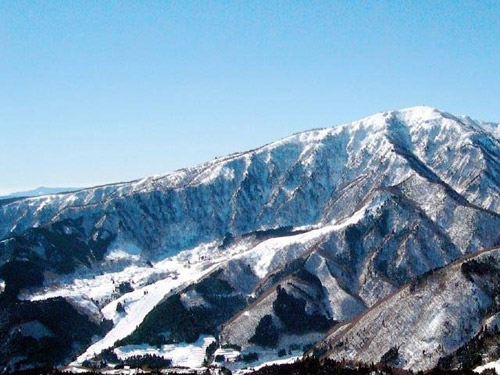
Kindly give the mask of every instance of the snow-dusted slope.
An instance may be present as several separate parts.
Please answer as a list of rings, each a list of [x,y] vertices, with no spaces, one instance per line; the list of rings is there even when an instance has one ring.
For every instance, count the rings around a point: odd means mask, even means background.
[[[45,274],[42,287],[37,276],[24,281],[20,297],[31,300],[42,300],[58,296],[66,298],[81,312],[97,322],[104,318],[113,320],[113,328],[84,352],[83,360],[121,340],[137,341],[140,336],[126,337],[137,327],[145,333],[152,326],[151,319],[177,297],[183,308],[215,313],[218,297],[238,302],[237,306],[223,312],[234,316],[201,333],[216,334],[222,329],[222,340],[248,348],[252,347],[250,340],[264,315],[270,315],[279,332],[279,345],[286,345],[296,340],[273,310],[278,286],[305,302],[304,318],[321,316],[331,322],[341,322],[352,318],[411,280],[432,269],[444,266],[462,256],[500,243],[500,144],[497,126],[459,117],[425,106],[377,114],[349,124],[297,134],[248,152],[235,154],[165,175],[55,195],[0,202],[0,261],[17,260]],[[205,281],[216,283],[223,293],[205,290]],[[301,334],[310,338],[319,333],[307,324]],[[294,293],[291,288],[306,288],[309,292]],[[125,312],[116,312],[118,302],[125,306]],[[122,285],[129,281],[133,291]]]
[[[343,359],[360,361],[366,363],[379,362],[384,354],[397,347],[397,354],[390,364],[414,370],[429,369],[437,365],[439,359],[455,351],[478,333],[487,318],[499,311],[495,301],[500,295],[500,249],[496,248],[454,263],[414,282],[379,303],[346,326],[342,326],[335,330],[319,345],[327,351],[326,356],[335,359]]]
[[[145,245],[155,248],[164,245],[186,247],[204,238],[186,238],[185,230],[181,240],[177,239],[179,228],[171,228],[174,223],[183,222],[183,229],[197,230],[198,235],[209,238],[229,233],[238,234],[262,227],[312,224],[338,216],[328,210],[345,188],[357,186],[361,194],[378,185],[394,185],[414,173],[420,163],[429,169],[430,177],[447,184],[471,202],[498,212],[498,202],[483,201],[478,194],[497,193],[498,163],[498,141],[463,120],[427,107],[417,107],[402,111],[381,113],[356,122],[328,129],[300,133],[252,151],[214,160],[194,168],[181,170],[164,176],[82,190],[74,193],[27,199],[2,206],[1,235],[20,234],[28,228],[66,219],[95,213],[84,228],[119,229],[117,219],[133,221],[127,229]],[[140,234],[153,225],[152,219],[159,219],[160,229],[169,229],[164,240],[157,244]],[[200,218],[209,218],[216,221],[217,227],[208,226]],[[339,214],[344,215],[352,213],[352,208],[345,207]],[[138,222],[137,217],[146,219]]]

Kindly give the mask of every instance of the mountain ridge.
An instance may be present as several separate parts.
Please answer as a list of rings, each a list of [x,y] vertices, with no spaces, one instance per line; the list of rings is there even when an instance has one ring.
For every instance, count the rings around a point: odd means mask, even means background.
[[[334,131],[334,129],[352,126],[362,122],[368,122],[381,116],[389,116],[397,114],[411,113],[416,112],[420,114],[426,113],[426,120],[432,119],[428,113],[435,113],[444,117],[448,116],[468,127],[472,126],[474,130],[480,130],[488,133],[498,139],[500,127],[500,123],[476,121],[467,116],[454,116],[447,112],[428,106],[417,106],[413,107],[409,107],[398,110],[392,110],[380,112],[373,115],[367,116],[357,121],[345,123],[331,127],[326,127],[316,128],[295,133],[289,136],[284,137],[276,141],[273,141],[261,146],[241,152],[235,152],[226,156],[218,157],[206,162],[203,162],[193,167],[187,167],[163,174],[159,174],[149,177],[139,178],[127,181],[113,183],[103,184],[85,188],[53,188],[58,190],[68,189],[68,191],[62,191],[54,194],[60,194],[71,193],[71,190],[92,190],[98,188],[103,188],[128,184],[139,183],[143,181],[151,179],[156,180],[163,179],[177,174],[186,171],[214,166],[216,164],[229,161],[236,158],[271,147],[275,146],[282,142],[288,141],[298,137],[309,135],[310,133]],[[46,189],[44,186],[27,192],[36,191],[42,188]],[[16,195],[25,193],[25,192],[15,192],[16,197],[21,197]],[[11,194],[1,197],[4,198],[12,197]],[[37,197],[25,196],[22,198],[39,198]],[[44,195],[51,195],[51,193],[43,194]]]

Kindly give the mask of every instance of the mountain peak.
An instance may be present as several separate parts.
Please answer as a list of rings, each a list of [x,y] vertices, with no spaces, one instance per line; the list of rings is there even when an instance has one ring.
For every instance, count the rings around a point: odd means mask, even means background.
[[[430,106],[415,106],[396,110],[391,110],[379,112],[356,121],[340,125],[345,127],[357,129],[361,126],[375,131],[380,130],[385,130],[388,124],[389,124],[395,119],[403,122],[409,126],[416,125],[441,119],[455,117]]]
[[[434,107],[423,105],[420,106],[416,106],[408,107],[397,110],[397,112],[406,113],[412,113],[416,115],[419,115],[423,117],[429,116],[430,114],[441,113],[443,112]]]

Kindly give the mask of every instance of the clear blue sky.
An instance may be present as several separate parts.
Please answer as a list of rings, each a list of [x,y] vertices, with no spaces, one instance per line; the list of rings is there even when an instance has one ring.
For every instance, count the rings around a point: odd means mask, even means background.
[[[53,186],[84,186],[132,179],[166,172],[233,152],[246,150],[301,130],[334,125],[384,110],[424,104],[490,121],[500,121],[500,2],[496,1],[197,1],[16,1],[0,1],[0,193],[46,185]]]

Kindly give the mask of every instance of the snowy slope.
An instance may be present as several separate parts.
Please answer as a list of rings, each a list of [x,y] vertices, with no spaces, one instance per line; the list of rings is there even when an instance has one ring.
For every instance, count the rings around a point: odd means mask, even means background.
[[[335,359],[343,359],[359,361],[366,363],[379,362],[384,354],[394,347],[398,349],[399,355],[394,365],[415,370],[423,370],[435,367],[440,358],[455,351],[478,333],[487,318],[498,309],[494,301],[500,294],[500,249],[496,248],[454,263],[440,270],[436,271],[405,287],[379,303],[356,319],[348,327],[342,326],[340,331],[335,330],[319,344],[327,351],[326,356]],[[470,264],[482,266],[474,267]]]
[[[500,360],[496,360],[498,361],[493,361],[488,363],[484,365],[479,366],[474,369],[474,372],[480,373],[479,374],[488,369],[493,369],[497,374],[500,373]]]
[[[324,205],[328,207],[334,197],[350,184],[363,185],[377,184],[394,185],[411,175],[413,165],[408,165],[408,158],[400,150],[409,151],[428,167],[439,180],[449,184],[473,203],[485,204],[480,201],[475,202],[474,187],[484,179],[485,188],[494,189],[487,178],[498,177],[498,142],[476,128],[448,115],[427,107],[417,107],[407,110],[378,114],[354,123],[327,129],[301,133],[252,151],[214,160],[194,168],[181,170],[164,176],[152,177],[137,181],[82,190],[74,193],[29,199],[2,206],[1,236],[6,237],[10,233],[20,233],[28,228],[98,210],[97,217],[91,219],[92,224],[104,228],[117,226],[104,212],[113,217],[118,210],[141,216],[149,214],[162,220],[162,224],[170,225],[181,220],[197,229],[210,229],[191,222],[194,218],[211,217],[220,220],[219,226],[235,234],[247,232],[253,227],[269,227],[271,222],[285,225],[292,221],[284,216],[291,213],[295,226],[315,223],[331,216],[321,210]],[[137,229],[137,223],[128,229],[133,231],[148,228],[153,224],[147,220]],[[311,208],[302,212],[292,211],[307,203]],[[159,206],[148,213],[141,204]],[[498,203],[489,203],[487,208],[498,210]],[[350,214],[349,210],[345,208],[340,214]],[[491,169],[491,175],[480,173]],[[257,219],[252,226],[249,219]],[[197,207],[201,201],[205,208]],[[171,215],[167,215],[167,208],[171,210]],[[177,246],[188,245],[177,242]],[[484,142],[478,142],[479,135]],[[172,241],[173,233],[168,238]]]
[[[215,337],[200,337],[196,342],[191,344],[169,345],[164,345],[158,348],[145,345],[139,346],[129,346],[116,349],[115,352],[120,359],[124,359],[132,356],[149,354],[152,355],[157,355],[166,358],[171,359],[173,366],[183,367],[198,368],[202,367],[203,361],[205,357],[205,350],[209,344],[215,341]]]

